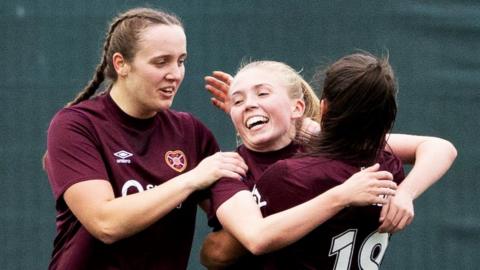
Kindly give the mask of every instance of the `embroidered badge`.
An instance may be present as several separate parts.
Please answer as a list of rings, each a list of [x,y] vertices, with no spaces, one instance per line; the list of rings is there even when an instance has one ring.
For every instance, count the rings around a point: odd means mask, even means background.
[[[174,150],[176,151],[167,151],[165,155],[165,160],[168,166],[178,172],[182,172],[187,166],[187,160],[185,155],[182,151],[178,150]]]

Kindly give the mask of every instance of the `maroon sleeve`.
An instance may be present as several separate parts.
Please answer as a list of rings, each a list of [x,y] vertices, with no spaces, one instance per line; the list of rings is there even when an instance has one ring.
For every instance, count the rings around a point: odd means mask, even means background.
[[[404,180],[405,176],[405,174],[402,161],[397,157],[393,154],[387,151],[384,151],[382,156],[383,160],[380,170],[386,170],[391,172],[393,176],[393,181],[399,184]]]
[[[245,190],[250,191],[247,185],[246,185],[241,181],[236,179],[230,178],[222,178],[213,185],[210,190],[211,194],[210,195],[211,204],[210,206],[210,210],[208,214],[209,220],[209,225],[212,227],[217,227],[219,224],[216,217],[216,212],[221,205],[226,201],[235,195],[237,192]]]
[[[261,209],[263,215],[266,216],[288,209],[304,202],[314,196],[305,179],[298,179],[297,174],[291,174],[288,164],[288,160],[282,160],[269,167],[267,171],[261,177],[256,186],[258,199]]]
[[[87,180],[98,179],[103,179],[107,180],[108,176],[104,163],[96,145],[93,129],[87,119],[80,114],[81,113],[66,109],[59,112],[54,118],[49,126],[47,138],[47,149],[46,168],[55,198],[59,199],[63,194],[67,188],[76,183]]]
[[[193,116],[191,116],[194,122],[195,130],[195,137],[191,139],[195,139],[199,142],[198,147],[198,152],[199,152],[202,159],[215,153],[219,151],[220,149],[218,144],[214,136],[210,130],[200,121]]]
[[[199,158],[199,162],[205,158],[216,153],[216,152],[220,151],[219,146],[214,136],[210,130],[200,121],[192,115],[188,113],[185,113],[193,120],[194,128],[194,137],[191,139],[196,139],[198,143],[197,147],[197,151]],[[199,202],[210,199],[210,189],[206,189],[194,193],[195,200]],[[211,210],[207,208],[207,215],[208,217],[212,216]]]

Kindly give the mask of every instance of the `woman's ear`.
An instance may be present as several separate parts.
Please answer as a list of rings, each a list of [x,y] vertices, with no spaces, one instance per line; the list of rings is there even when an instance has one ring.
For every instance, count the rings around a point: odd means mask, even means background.
[[[296,99],[293,105],[292,118],[296,119],[301,118],[303,117],[305,110],[305,102],[301,99]]]
[[[113,61],[113,65],[118,75],[118,76],[123,77],[127,76],[129,71],[130,66],[128,64],[124,58],[123,55],[117,52],[113,54],[112,61]]]
[[[320,118],[323,118],[323,115],[327,112],[328,108],[328,105],[326,100],[325,99],[321,99],[320,104]]]

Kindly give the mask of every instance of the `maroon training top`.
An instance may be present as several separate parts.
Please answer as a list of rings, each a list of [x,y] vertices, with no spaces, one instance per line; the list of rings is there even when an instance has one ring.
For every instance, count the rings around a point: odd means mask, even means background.
[[[238,192],[244,190],[252,191],[252,194],[258,203],[259,198],[255,191],[255,185],[260,177],[268,167],[277,161],[289,158],[298,152],[300,147],[296,143],[292,143],[287,146],[277,151],[265,152],[256,152],[249,149],[242,145],[237,148],[237,152],[243,157],[249,169],[245,178],[240,181],[236,179],[226,178],[222,178],[213,185],[211,189],[212,194],[211,197],[212,215],[209,219],[209,224],[214,230],[218,230],[222,228],[215,214],[219,206],[229,199]],[[262,257],[254,256],[251,254],[247,254],[231,265],[226,268],[230,270],[239,269],[251,269],[249,270],[260,269],[261,264],[257,261]]]
[[[378,233],[380,206],[372,205],[364,207],[352,207],[346,208],[297,242],[283,249],[266,255],[264,259],[266,269],[377,269],[381,262],[388,243],[389,237],[388,233]],[[270,167],[257,182],[256,188],[261,196],[261,209],[264,216],[271,215],[307,201],[335,186],[341,184],[353,174],[358,172],[360,168],[338,160],[333,160],[322,157],[303,157],[280,161]],[[394,176],[394,181],[399,184],[404,178],[404,173],[401,161],[390,153],[384,151],[378,161],[381,165],[380,170],[390,171]]]
[[[64,108],[56,114],[51,122],[48,133],[46,169],[56,202],[57,215],[56,219],[57,235],[55,239],[50,269],[186,269],[190,252],[195,224],[196,207],[198,200],[203,199],[204,194],[195,193],[164,217],[140,233],[107,246],[92,236],[82,225],[69,209],[63,198],[64,192],[75,183],[95,179],[102,179],[110,182],[116,197],[125,196],[152,188],[163,183],[176,176],[193,168],[204,158],[218,151],[218,146],[211,132],[190,114],[166,109],[150,119],[137,119],[125,114],[114,102],[108,93],[96,97],[69,108]]]

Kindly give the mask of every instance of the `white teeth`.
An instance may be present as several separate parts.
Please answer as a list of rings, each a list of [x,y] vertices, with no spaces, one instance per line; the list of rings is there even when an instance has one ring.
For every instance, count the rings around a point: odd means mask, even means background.
[[[250,129],[255,126],[261,124],[267,123],[269,120],[267,117],[263,116],[253,116],[249,118],[248,118],[245,124],[248,129]]]
[[[161,90],[167,92],[173,92],[174,90],[174,88],[172,87],[164,87],[166,88],[162,88]]]

